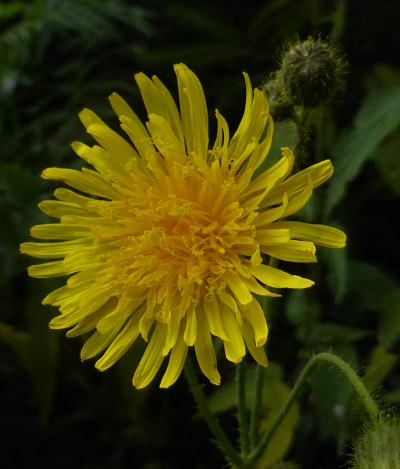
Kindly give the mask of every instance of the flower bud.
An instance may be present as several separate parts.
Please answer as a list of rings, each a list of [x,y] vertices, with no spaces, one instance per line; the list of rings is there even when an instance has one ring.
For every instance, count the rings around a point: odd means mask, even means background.
[[[283,85],[287,94],[295,105],[301,105],[307,107],[316,107],[330,100],[334,95],[338,87],[342,84],[345,67],[337,52],[333,46],[327,42],[310,37],[305,41],[297,43],[290,47],[282,56],[281,71]]]
[[[290,99],[287,95],[282,84],[282,80],[279,72],[275,76],[271,77],[272,78],[263,85],[263,90],[266,95],[267,96],[270,108],[270,112],[275,122],[282,121],[291,117],[293,112],[293,107],[292,103]]]
[[[355,452],[353,462],[353,469],[389,469],[400,468],[400,426],[392,423],[383,422],[378,424],[373,428],[369,429],[358,441],[355,446]]]

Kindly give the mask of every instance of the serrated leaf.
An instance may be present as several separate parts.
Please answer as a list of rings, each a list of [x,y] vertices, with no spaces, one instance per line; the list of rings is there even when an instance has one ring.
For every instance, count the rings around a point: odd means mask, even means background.
[[[345,194],[347,186],[359,173],[363,165],[373,154],[379,143],[399,125],[400,121],[400,86],[379,89],[368,95],[355,119],[353,129],[343,134],[333,151],[333,156],[335,171],[328,188],[325,213],[328,218],[334,207],[338,204]]]

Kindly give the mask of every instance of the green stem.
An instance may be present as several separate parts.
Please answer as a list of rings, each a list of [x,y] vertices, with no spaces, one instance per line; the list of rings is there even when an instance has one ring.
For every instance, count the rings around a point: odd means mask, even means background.
[[[253,402],[250,419],[249,433],[250,447],[252,451],[257,443],[259,427],[262,396],[263,381],[264,375],[264,368],[257,364],[256,367],[256,371],[254,387]],[[267,311],[270,303],[270,298],[264,295],[262,302],[262,307],[265,315],[267,315]],[[278,263],[278,259],[271,257],[269,259],[268,265],[272,267],[277,267]]]
[[[305,367],[299,377],[287,400],[275,417],[271,425],[266,431],[262,437],[258,445],[249,456],[247,460],[251,462],[257,459],[263,454],[269,443],[274,433],[286,415],[297,398],[314,366],[322,362],[327,362],[336,366],[342,372],[352,385],[369,413],[372,420],[377,420],[379,415],[379,409],[359,377],[351,367],[341,359],[334,354],[326,352],[318,354],[312,357]]]
[[[249,432],[251,449],[254,449],[256,445],[258,437],[259,424],[260,416],[260,412],[262,396],[262,392],[264,372],[264,368],[257,364],[256,368],[256,372],[254,388],[253,404],[252,409],[250,420],[250,427]]]
[[[187,357],[184,368],[185,374],[191,391],[196,402],[212,433],[216,439],[219,446],[233,465],[241,469],[246,467],[240,455],[231,442],[213,414],[212,414],[207,402],[206,398],[201,388],[189,357]]]
[[[237,415],[238,419],[239,429],[241,448],[241,452],[242,456],[247,456],[250,451],[249,431],[248,420],[248,416],[246,406],[245,379],[245,363],[243,359],[236,367],[236,377],[237,399]]]

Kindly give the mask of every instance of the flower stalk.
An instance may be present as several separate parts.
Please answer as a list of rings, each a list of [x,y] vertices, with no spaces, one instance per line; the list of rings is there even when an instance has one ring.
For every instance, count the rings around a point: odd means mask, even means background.
[[[240,437],[241,453],[244,457],[248,455],[250,451],[249,426],[247,409],[246,408],[246,390],[245,386],[246,382],[245,369],[245,364],[243,359],[237,366],[236,371],[237,402],[238,414],[237,412],[238,420]]]
[[[265,432],[258,445],[250,454],[248,458],[249,463],[255,461],[263,454],[276,430],[286,415],[304,387],[311,372],[318,364],[326,362],[332,364],[341,371],[351,384],[361,400],[373,421],[377,421],[379,416],[379,410],[377,405],[356,373],[347,363],[332,353],[327,352],[320,353],[311,358],[301,373],[287,400],[280,410],[269,428]]]
[[[201,388],[189,357],[187,357],[184,368],[185,375],[187,379],[191,392],[201,412],[209,427],[219,446],[233,465],[239,469],[243,469],[246,467],[241,457],[211,411],[208,404],[205,396]]]
[[[250,444],[252,450],[254,449],[257,443],[260,419],[260,412],[262,401],[263,378],[264,376],[263,368],[257,364],[256,369],[256,373],[255,377],[254,390],[253,403],[250,420],[249,434]]]

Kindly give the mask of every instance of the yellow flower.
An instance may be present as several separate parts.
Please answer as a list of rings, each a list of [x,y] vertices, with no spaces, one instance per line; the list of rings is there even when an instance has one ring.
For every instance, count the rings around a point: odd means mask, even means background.
[[[326,226],[279,220],[295,213],[309,200],[313,189],[327,180],[333,172],[331,161],[325,160],[289,177],[293,163],[293,154],[289,148],[282,149],[282,159],[258,177],[253,175],[269,152],[273,130],[267,99],[259,89],[253,90],[245,73],[246,101],[243,118],[231,139],[225,118],[216,110],[217,132],[215,142],[209,147],[208,114],[203,90],[197,76],[183,64],[175,65],[178,84],[180,111],[169,92],[156,76],[151,79],[141,73],[135,76],[148,113],[148,120],[145,127],[126,102],[114,92],[110,97],[110,102],[132,144],[113,131],[92,111],[85,109],[80,113],[80,120],[99,145],[90,146],[76,142],[71,145],[76,153],[95,169],[48,168],[42,173],[43,178],[61,181],[80,193],[62,187],[54,191],[56,200],[43,201],[38,205],[45,214],[60,219],[59,223],[34,226],[30,232],[35,238],[57,242],[28,242],[21,244],[21,252],[36,257],[57,260],[29,267],[28,274],[34,277],[70,276],[65,285],[46,296],[42,303],[57,306],[61,313],[50,322],[53,329],[72,328],[66,333],[69,338],[94,331],[83,347],[81,357],[85,360],[104,352],[95,365],[100,371],[109,368],[128,350],[140,335],[148,344],[133,377],[133,385],[141,389],[149,384],[169,354],[169,361],[160,386],[169,387],[176,381],[182,370],[189,347],[193,346],[201,370],[213,384],[220,384],[212,336],[222,339],[227,360],[240,363],[247,350],[259,364],[268,366],[264,348],[268,330],[263,310],[253,295],[281,296],[267,290],[264,285],[275,288],[306,288],[314,285],[312,281],[263,264],[262,254],[293,262],[316,262],[315,244],[337,248],[345,246],[345,235],[339,230]]]

